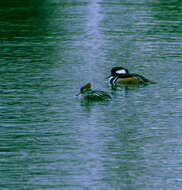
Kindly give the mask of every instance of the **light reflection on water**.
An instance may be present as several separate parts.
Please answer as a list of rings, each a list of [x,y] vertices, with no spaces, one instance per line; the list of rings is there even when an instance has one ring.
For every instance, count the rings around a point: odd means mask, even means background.
[[[165,3],[140,1],[112,2],[106,0],[94,1],[46,1],[42,4],[38,1],[27,1],[27,4],[18,0],[12,2],[8,1],[1,3],[0,14],[1,18],[0,25],[1,53],[0,66],[0,89],[1,93],[0,104],[1,111],[0,115],[1,125],[0,139],[1,149],[0,164],[1,189],[69,189],[73,190],[88,189],[180,189],[181,177],[181,109],[181,63],[181,41],[180,11],[181,3],[176,2],[174,7],[172,2]],[[132,72],[141,74],[158,83],[146,87],[112,90],[106,80],[111,68],[120,65],[126,67]],[[80,87],[89,81],[93,83],[93,88],[105,90],[112,95],[112,101],[87,103],[81,101],[75,97]]]

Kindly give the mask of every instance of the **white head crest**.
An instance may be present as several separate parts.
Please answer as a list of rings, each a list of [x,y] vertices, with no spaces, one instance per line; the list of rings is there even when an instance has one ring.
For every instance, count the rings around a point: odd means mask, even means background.
[[[120,69],[122,70],[118,70],[117,69],[116,74],[126,74],[128,73],[124,70],[126,69]]]

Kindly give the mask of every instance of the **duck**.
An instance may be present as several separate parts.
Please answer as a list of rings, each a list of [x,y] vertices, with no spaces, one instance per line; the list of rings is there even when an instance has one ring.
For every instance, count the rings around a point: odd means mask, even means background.
[[[128,69],[127,69],[123,67],[113,67],[111,70],[111,75],[108,77],[109,79],[110,84],[115,87],[118,86],[135,86],[151,84],[156,83],[154,82],[149,80],[143,76],[135,73],[129,73]]]
[[[80,89],[80,93],[76,96],[78,96],[83,99],[85,100],[98,101],[110,100],[111,98],[111,97],[107,92],[100,90],[92,90],[92,85],[91,83],[87,83],[87,84],[83,86]]]

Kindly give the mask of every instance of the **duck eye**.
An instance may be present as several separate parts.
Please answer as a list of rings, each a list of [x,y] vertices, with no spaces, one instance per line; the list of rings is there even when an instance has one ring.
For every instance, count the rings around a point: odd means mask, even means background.
[[[118,71],[117,69],[116,74],[126,74],[127,72],[123,69],[119,70]]]

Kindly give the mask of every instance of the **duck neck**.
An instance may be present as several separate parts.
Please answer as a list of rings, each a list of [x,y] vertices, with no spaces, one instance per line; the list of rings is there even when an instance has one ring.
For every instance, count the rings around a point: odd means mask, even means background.
[[[118,76],[111,76],[109,79],[109,81],[111,85],[115,85],[118,78]]]

